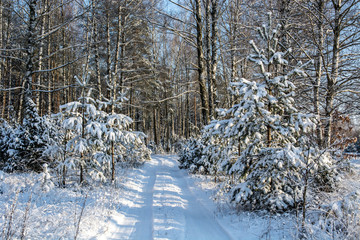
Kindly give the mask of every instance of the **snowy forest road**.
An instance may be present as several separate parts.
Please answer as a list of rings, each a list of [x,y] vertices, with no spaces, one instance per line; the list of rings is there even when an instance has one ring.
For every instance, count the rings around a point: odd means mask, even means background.
[[[122,199],[122,204],[117,213],[112,215],[109,224],[107,233],[99,239],[132,239],[136,240],[159,239],[180,239],[209,240],[214,239],[218,240],[227,239],[232,239],[229,235],[219,224],[216,220],[213,212],[203,205],[201,199],[198,198],[200,192],[195,192],[194,188],[191,183],[191,180],[185,171],[178,168],[177,156],[163,155],[154,155],[151,161],[145,163],[143,167],[130,172],[125,181]]]

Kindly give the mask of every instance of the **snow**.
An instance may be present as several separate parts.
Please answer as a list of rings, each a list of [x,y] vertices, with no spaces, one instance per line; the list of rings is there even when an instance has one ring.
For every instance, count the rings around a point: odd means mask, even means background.
[[[189,177],[186,171],[178,169],[177,156],[153,156],[152,160],[148,162],[141,168],[121,172],[117,179],[119,185],[115,188],[111,186],[93,186],[89,188],[73,186],[65,189],[47,186],[42,187],[49,179],[48,173],[36,174],[9,174],[0,172],[0,216],[0,224],[1,230],[5,229],[12,215],[11,233],[17,238],[20,236],[27,205],[31,202],[28,219],[25,225],[26,238],[33,239],[65,239],[74,238],[82,207],[85,203],[84,211],[80,221],[78,239],[237,239],[244,237],[243,232],[238,230],[237,227],[229,228],[230,224],[226,221],[234,221],[230,218],[220,218],[216,215],[217,207],[211,199],[212,190],[207,191],[194,184],[198,179]],[[11,216],[11,210],[16,199],[16,209]],[[205,188],[212,183],[204,184]]]
[[[215,205],[210,211],[207,207],[212,200],[208,198],[204,205],[199,195],[199,191],[193,185],[193,180],[188,176],[186,170],[178,170],[177,156],[153,156],[152,161],[146,163],[142,169],[135,170],[128,175],[124,185],[124,192],[122,198],[122,206],[118,214],[112,217],[110,223],[109,232],[100,239],[210,239],[238,239],[231,237],[217,221],[214,213]]]
[[[271,214],[264,212],[242,212],[235,209],[226,202],[226,197],[219,190],[224,183],[215,183],[213,177],[201,175],[189,175],[187,171],[179,169],[176,155],[153,155],[151,161],[147,161],[143,167],[118,171],[116,185],[102,185],[85,187],[71,186],[67,188],[60,188],[49,185],[49,172],[40,173],[8,174],[0,171],[0,217],[0,230],[6,233],[11,211],[16,200],[12,223],[11,232],[16,239],[20,237],[27,205],[31,203],[25,228],[26,239],[69,239],[74,238],[78,221],[80,220],[78,239],[192,239],[196,240],[203,239],[296,239],[296,232],[299,220],[292,214]],[[335,214],[342,215],[341,209],[352,209],[356,206],[349,202],[356,194],[351,194],[348,200],[342,201],[331,207]],[[354,162],[356,174],[359,172],[360,161]],[[79,217],[84,204],[83,215]],[[350,180],[346,180],[342,184],[348,184]]]

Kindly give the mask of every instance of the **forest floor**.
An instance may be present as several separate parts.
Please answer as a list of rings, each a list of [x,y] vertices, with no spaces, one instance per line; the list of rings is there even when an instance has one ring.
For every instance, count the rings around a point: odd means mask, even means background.
[[[123,169],[119,168],[116,186],[112,184],[102,184],[80,187],[75,184],[66,188],[60,188],[53,186],[44,186],[44,174],[25,173],[21,174],[8,174],[0,171],[0,217],[0,239],[30,239],[132,239],[136,240],[159,239],[219,240],[226,239],[296,239],[298,227],[301,219],[292,214],[270,214],[263,212],[247,212],[237,211],[228,204],[224,195],[215,194],[222,185],[214,182],[212,177],[188,174],[186,170],[178,169],[177,155],[153,155],[152,159],[139,168]],[[360,189],[359,183],[344,181],[348,187],[356,185]],[[360,173],[360,162],[356,160],[355,172]],[[313,239],[332,239],[331,236],[322,235],[323,237]],[[340,197],[344,192],[337,192]],[[337,197],[333,194],[333,201]]]

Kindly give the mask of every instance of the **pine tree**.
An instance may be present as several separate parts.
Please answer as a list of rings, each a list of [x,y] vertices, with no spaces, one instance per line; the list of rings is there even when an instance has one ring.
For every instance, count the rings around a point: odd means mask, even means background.
[[[60,107],[60,114],[57,116],[61,119],[64,135],[63,146],[52,146],[48,153],[54,157],[61,156],[58,167],[63,176],[63,185],[65,182],[66,169],[74,169],[79,171],[79,180],[82,184],[88,176],[96,180],[106,181],[108,179],[115,180],[115,166],[116,162],[124,161],[128,163],[138,164],[149,158],[149,152],[145,146],[143,140],[145,135],[141,133],[129,130],[130,124],[133,122],[131,118],[125,115],[115,113],[114,109],[120,106],[123,99],[110,100],[106,102],[96,101],[92,98],[92,90],[89,84],[89,74],[80,79],[76,77],[77,84],[81,91],[81,97],[76,101],[65,104]],[[107,113],[104,109],[112,109],[111,113]]]
[[[306,168],[304,152],[300,143],[302,136],[314,125],[310,115],[302,114],[296,109],[294,101],[294,93],[295,87],[291,80],[295,77],[304,75],[301,62],[297,66],[293,66],[284,58],[291,52],[291,48],[285,52],[279,51],[278,34],[278,28],[272,29],[271,15],[269,15],[269,23],[258,29],[260,37],[264,43],[265,49],[259,49],[254,41],[249,42],[254,52],[247,59],[260,69],[258,73],[254,74],[255,79],[250,81],[243,78],[231,84],[231,93],[238,99],[238,103],[227,109],[220,110],[223,119],[213,121],[205,128],[208,135],[213,135],[223,139],[228,139],[230,146],[238,146],[236,162],[232,163],[228,173],[238,175],[240,183],[232,189],[232,201],[246,208],[255,209],[265,209],[280,211],[295,207],[301,200],[302,185],[293,183],[302,183],[301,169]],[[237,152],[232,149],[231,156]]]
[[[8,171],[18,170],[22,171],[31,170],[39,172],[43,170],[43,163],[52,164],[51,159],[44,155],[43,153],[47,147],[58,141],[58,129],[51,120],[47,116],[41,117],[38,114],[35,103],[31,99],[27,99],[27,108],[25,108],[24,117],[22,125],[18,125],[14,128],[12,128],[6,123],[4,123],[7,128],[10,128],[4,132],[6,135],[2,142],[4,148],[3,152],[5,161],[5,169]]]
[[[109,162],[107,158],[105,159],[94,158],[94,154],[99,151],[103,150],[104,146],[104,141],[103,141],[106,130],[104,124],[104,120],[106,113],[98,109],[96,105],[96,101],[91,97],[92,90],[89,86],[89,75],[84,75],[81,79],[75,77],[77,84],[81,91],[81,95],[77,101],[71,102],[60,106],[60,110],[62,119],[62,126],[66,134],[65,133],[66,140],[63,142],[66,144],[65,151],[67,156],[64,159],[61,169],[71,168],[79,170],[79,179],[80,183],[83,183],[85,179],[85,174],[87,173],[96,179],[105,180],[106,178],[105,174],[109,172]]]

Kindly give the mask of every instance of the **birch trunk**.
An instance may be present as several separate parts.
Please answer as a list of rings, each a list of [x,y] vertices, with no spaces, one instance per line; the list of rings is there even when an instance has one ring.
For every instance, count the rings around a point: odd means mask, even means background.
[[[33,77],[34,65],[33,60],[34,62],[35,39],[36,17],[36,8],[37,0],[30,0],[28,3],[29,11],[29,15],[27,35],[27,39],[26,56],[27,60],[25,73],[23,85],[23,108],[22,110],[23,114],[21,118],[28,117],[24,114],[32,108],[32,93]]]
[[[210,88],[211,102],[209,97],[209,103],[211,103],[212,108],[212,112],[209,116],[214,116],[214,110],[216,107],[216,77],[218,58],[217,54],[218,50],[217,46],[218,38],[218,25],[217,27],[218,21],[218,9],[217,0],[212,0],[211,19],[212,20],[211,27],[212,27],[211,32],[211,55],[211,69],[210,74],[211,78],[210,83]]]
[[[95,0],[92,0],[92,32],[92,37],[93,45],[92,45],[94,57],[95,67],[95,72],[97,88],[99,99],[102,100],[102,86],[101,82],[100,65],[99,46],[98,32],[96,20],[96,13],[95,15],[96,9]]]
[[[38,67],[39,71],[43,70],[43,64],[44,46],[44,40],[40,40],[42,41],[38,44],[40,45],[39,50],[39,65]],[[36,105],[39,112],[41,108],[41,94],[42,93],[38,92],[36,94]],[[43,35],[45,30],[45,26],[46,22],[45,23],[45,18],[42,18],[41,23],[40,31],[40,35]],[[38,89],[41,84],[41,74],[38,74],[37,77],[37,87]],[[45,12],[47,11],[47,5],[45,0],[44,4]]]
[[[321,119],[320,107],[320,103],[319,99],[320,99],[319,91],[321,82],[322,72],[323,59],[322,57],[324,46],[324,29],[323,20],[324,6],[324,2],[323,0],[319,0],[318,3],[318,7],[319,17],[317,26],[318,34],[317,39],[318,37],[318,46],[316,60],[315,64],[316,72],[316,77],[315,82],[313,87],[314,101],[314,110],[316,117],[318,126],[316,130],[317,137],[317,141],[319,146],[322,146],[323,142],[322,128]]]
[[[114,76],[112,84],[113,91],[112,95],[112,99],[113,103],[114,103],[116,99],[117,89],[117,83],[116,81],[118,74],[119,55],[121,46],[121,37],[123,29],[122,28],[122,23],[121,19],[122,11],[122,7],[120,3],[118,9],[117,37],[115,50],[114,59],[114,72],[113,70]],[[114,113],[115,111],[115,104],[112,104],[112,107],[111,112]]]
[[[341,14],[342,2],[341,0],[336,0],[338,1],[333,1],[333,5],[335,13],[335,16],[333,24],[333,32],[332,55],[331,70],[331,74],[327,76],[327,83],[326,102],[325,113],[326,121],[324,134],[325,140],[325,147],[330,147],[332,135],[333,115],[334,106],[333,105],[334,99],[336,92],[336,85],[338,77],[339,72],[340,50],[340,44],[341,26],[342,18]]]
[[[202,108],[201,110],[202,114],[202,121],[203,125],[207,125],[209,121],[209,103],[206,91],[206,82],[204,76],[204,63],[203,44],[202,23],[201,4],[201,0],[195,0],[195,8],[196,30],[196,34],[197,50],[198,72],[198,81],[200,89],[200,96]]]

